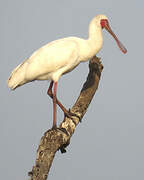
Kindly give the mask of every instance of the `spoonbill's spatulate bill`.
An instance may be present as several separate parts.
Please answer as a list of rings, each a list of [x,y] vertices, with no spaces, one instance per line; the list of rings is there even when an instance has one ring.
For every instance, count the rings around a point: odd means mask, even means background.
[[[57,87],[57,83],[59,79],[62,75],[71,71],[76,67],[79,63],[87,61],[98,53],[102,47],[103,40],[102,33],[102,29],[105,28],[113,37],[115,39],[118,46],[123,53],[125,53],[128,51],[126,49],[118,39],[111,29],[109,25],[107,17],[104,15],[98,15],[92,19],[89,26],[89,35],[88,39],[83,39],[75,37],[70,37],[57,40],[53,41],[42,47],[36,51],[27,59],[15,68],[12,72],[8,80],[8,86],[13,90],[22,85],[29,82],[36,80],[51,80],[51,82],[48,90],[48,94],[53,100],[53,127],[56,127],[56,102],[68,117],[70,114],[64,107],[56,98]],[[54,85],[54,92],[52,93],[53,83]]]

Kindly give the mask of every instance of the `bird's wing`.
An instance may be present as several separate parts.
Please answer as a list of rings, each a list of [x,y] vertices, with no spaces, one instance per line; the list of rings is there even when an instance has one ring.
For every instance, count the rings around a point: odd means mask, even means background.
[[[54,41],[46,45],[39,49],[35,52],[32,55],[27,61],[29,65],[27,66],[26,77],[28,79],[32,80],[36,79],[40,76],[44,75],[48,73],[54,72],[62,68],[67,66],[70,70],[71,67],[73,69],[78,63],[78,44],[72,39],[64,38],[66,39],[62,39]]]

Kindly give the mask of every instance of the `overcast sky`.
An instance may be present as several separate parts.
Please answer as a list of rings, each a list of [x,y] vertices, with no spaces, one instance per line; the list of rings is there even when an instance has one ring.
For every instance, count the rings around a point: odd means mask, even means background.
[[[104,42],[103,47],[98,56],[102,58],[102,62],[104,66],[100,83],[99,88],[82,122],[77,128],[69,146],[66,154],[57,153],[55,158],[48,178],[52,180],[59,179],[85,179],[108,180],[144,180],[144,75],[143,39],[144,25],[143,21],[144,13],[144,2],[141,0],[99,0],[46,0],[26,0],[22,1],[18,0],[0,0],[0,47],[1,51],[0,56],[0,114],[1,118],[0,129],[0,179],[10,179],[17,180],[28,179],[27,173],[31,170],[35,162],[36,152],[41,137],[47,129],[51,128],[52,124],[52,101],[46,94],[49,82],[45,81],[29,83],[12,92],[8,88],[6,82],[11,71],[20,63],[32,54],[35,50],[49,42],[56,39],[69,36],[75,36],[83,38],[88,38],[88,26],[91,19],[98,14],[104,14],[109,18],[109,22],[113,30],[129,51],[126,55],[122,54],[112,37],[105,30],[103,33]],[[82,63],[74,71],[62,77],[58,84],[58,96],[66,107],[70,108],[77,98],[88,73],[88,63]],[[63,119],[63,113],[58,109],[58,122],[60,123]]]

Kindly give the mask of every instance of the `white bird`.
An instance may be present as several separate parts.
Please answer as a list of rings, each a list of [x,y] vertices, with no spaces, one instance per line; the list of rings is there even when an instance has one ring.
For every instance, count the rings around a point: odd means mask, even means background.
[[[8,80],[8,86],[13,90],[20,86],[24,85],[26,83],[36,80],[51,80],[51,82],[48,90],[48,94],[53,100],[53,128],[56,128],[56,103],[58,104],[67,116],[71,115],[57,99],[56,95],[57,87],[57,83],[59,79],[62,75],[71,71],[82,62],[87,61],[93,57],[99,52],[102,47],[103,40],[102,33],[102,29],[104,28],[113,36],[117,43],[117,44],[122,52],[125,53],[128,51],[126,49],[118,39],[111,29],[108,22],[108,18],[104,15],[96,15],[91,21],[89,27],[89,35],[88,39],[83,39],[75,37],[70,37],[57,40],[51,42],[42,47],[36,51],[27,59],[15,68],[12,72]],[[53,83],[54,85],[54,92],[52,93]]]

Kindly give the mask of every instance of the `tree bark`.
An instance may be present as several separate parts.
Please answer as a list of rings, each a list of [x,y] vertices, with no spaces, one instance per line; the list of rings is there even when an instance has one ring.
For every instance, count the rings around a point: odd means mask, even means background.
[[[31,172],[29,172],[30,180],[46,180],[51,166],[56,152],[59,150],[63,153],[67,151],[65,148],[69,145],[71,137],[73,134],[77,125],[82,119],[87,110],[88,107],[98,87],[101,74],[103,67],[99,58],[95,56],[90,60],[89,65],[89,73],[86,81],[84,84],[79,96],[74,105],[70,110],[71,112],[76,114],[76,116],[73,116],[73,120],[67,117],[65,117],[63,121],[60,125],[58,129],[50,129],[46,132],[45,132],[43,137],[41,139],[40,144],[37,151],[37,156],[35,166],[34,165]]]

